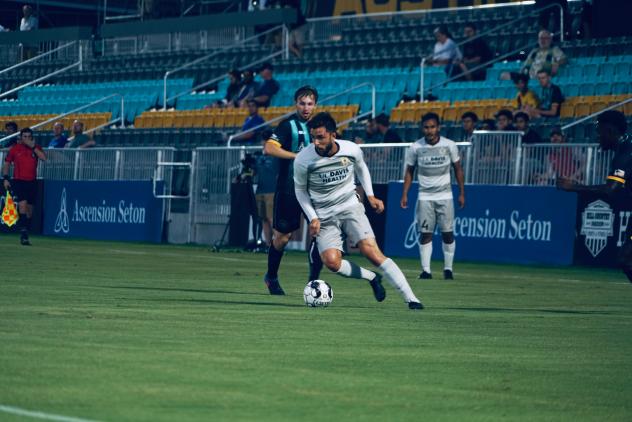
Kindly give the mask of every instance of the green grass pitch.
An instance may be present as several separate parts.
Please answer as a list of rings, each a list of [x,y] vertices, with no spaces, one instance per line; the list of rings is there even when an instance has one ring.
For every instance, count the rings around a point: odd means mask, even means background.
[[[397,293],[385,281],[387,300],[381,304],[374,301],[368,284],[324,272],[322,277],[334,286],[334,303],[326,309],[304,307],[301,294],[306,280],[306,254],[288,252],[281,267],[281,280],[288,296],[269,297],[262,282],[267,256],[247,253],[210,253],[206,248],[64,240],[35,237],[31,248],[20,247],[14,235],[0,238],[0,405],[57,415],[101,421],[298,421],[357,421],[624,420],[632,419],[632,287],[617,270],[456,263],[453,283],[441,280],[441,262],[432,263],[436,280],[419,281],[417,260],[397,260],[427,308],[423,311],[409,311]],[[1,421],[24,421],[32,418],[0,412]],[[351,259],[367,264],[360,256]]]

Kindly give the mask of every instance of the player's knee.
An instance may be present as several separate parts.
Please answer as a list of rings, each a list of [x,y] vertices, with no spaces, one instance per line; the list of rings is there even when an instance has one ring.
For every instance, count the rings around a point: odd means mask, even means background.
[[[422,233],[421,238],[421,244],[427,244],[431,242],[432,240],[432,233]]]
[[[454,236],[453,232],[443,232],[442,235],[443,242],[447,244],[450,244],[454,242]]]
[[[279,231],[274,231],[273,238],[273,243],[274,247],[278,250],[283,250],[289,241],[291,237],[291,233],[286,234],[278,232]]]
[[[323,263],[330,271],[336,272],[340,269],[341,263],[341,255],[335,250],[331,249],[322,253],[321,256]]]

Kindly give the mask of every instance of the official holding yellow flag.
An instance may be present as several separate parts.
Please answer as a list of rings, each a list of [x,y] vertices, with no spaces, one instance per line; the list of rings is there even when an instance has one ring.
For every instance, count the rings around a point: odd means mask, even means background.
[[[41,147],[34,142],[32,131],[30,128],[25,128],[20,131],[18,143],[11,147],[6,157],[2,168],[2,172],[4,189],[8,191],[12,190],[18,205],[19,218],[17,224],[21,232],[20,243],[26,246],[31,245],[28,235],[30,229],[31,219],[37,191],[36,181],[38,160],[46,160],[47,158]],[[12,162],[13,164],[13,179],[9,180],[9,171]],[[9,195],[6,196],[8,201]]]

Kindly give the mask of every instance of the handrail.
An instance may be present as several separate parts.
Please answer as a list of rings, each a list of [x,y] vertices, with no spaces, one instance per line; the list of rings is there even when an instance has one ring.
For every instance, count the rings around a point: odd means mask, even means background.
[[[202,83],[190,89],[181,92],[170,97],[165,100],[165,104],[169,101],[190,93],[195,91],[203,87],[213,84],[226,78],[225,74]],[[261,63],[271,59],[283,53],[283,51],[279,51],[269,55],[243,66],[245,68],[249,68],[253,66]],[[163,110],[165,109],[163,106]]]
[[[0,99],[7,96],[22,89],[40,82],[58,74],[62,73],[75,67],[81,68],[82,64],[82,57],[80,54],[79,61],[72,64],[63,68],[50,73],[31,81],[21,85],[17,87],[3,93],[0,93]]]
[[[531,43],[524,46],[520,47],[502,55],[484,63],[467,70],[471,72],[487,67],[491,64],[498,62],[519,52],[532,45]],[[458,74],[447,79],[428,88],[427,91],[430,91],[435,88],[443,85],[449,82],[451,82],[462,77],[464,74]],[[423,94],[423,91],[426,91],[422,85],[420,88],[420,92]],[[422,94],[421,98],[423,98]],[[420,100],[423,101],[423,99]]]
[[[326,101],[330,100],[339,96],[355,90],[358,88],[365,86],[370,86],[372,89],[372,106],[371,115],[375,118],[376,88],[374,84],[369,82],[365,82],[360,84],[359,84],[340,92],[327,97],[321,100],[318,104],[321,104]],[[239,132],[230,136],[227,142],[227,147],[231,147],[232,140],[244,134],[252,132],[288,117],[297,112],[295,111],[291,111],[281,116],[271,119],[245,131]]]
[[[184,69],[188,68],[203,61],[205,61],[214,56],[248,42],[257,39],[262,35],[285,28],[283,25],[279,25],[256,35],[249,37],[237,42],[221,48],[213,52],[192,61],[184,64],[174,69],[165,72],[163,79],[163,109],[166,110],[167,106],[167,80],[169,76]]]
[[[0,69],[0,74],[2,74],[10,71],[21,66],[25,65],[44,57],[49,55],[57,51],[61,50],[77,43],[77,41],[73,41],[46,52],[31,58],[16,64],[1,70]]]
[[[104,0],[103,11],[103,17],[104,23],[110,20],[122,20],[126,19],[139,18],[143,19],[144,15],[144,6],[145,0],[141,0],[138,9],[139,13],[128,15],[107,16],[107,0]]]
[[[612,109],[617,108],[630,102],[632,102],[632,96],[624,100],[615,104],[609,106],[603,109],[597,111],[589,115],[561,127],[562,132],[563,131],[569,128],[592,118],[604,112]]]
[[[47,124],[71,114],[72,114],[84,109],[103,102],[113,97],[117,97],[117,96],[121,98],[121,115],[120,119],[123,128],[124,126],[124,96],[118,93],[114,93],[104,97],[103,97],[90,103],[76,108],[70,111],[60,114],[45,121],[38,123],[29,127],[32,129],[35,129],[39,127]],[[0,139],[0,147],[4,141],[5,141],[13,138],[19,136],[19,131],[10,135],[4,137]]]
[[[515,23],[527,17],[551,8],[557,6],[560,10],[560,42],[564,42],[564,12],[562,7],[559,3],[554,3],[538,9],[533,10],[510,21],[478,34],[473,37],[465,39],[455,44],[457,47],[495,32],[506,27],[511,26]],[[423,97],[423,91],[421,91],[423,87],[423,74],[425,61],[433,58],[435,54],[434,52],[421,57],[420,66],[420,97]],[[488,64],[493,62],[491,60]]]

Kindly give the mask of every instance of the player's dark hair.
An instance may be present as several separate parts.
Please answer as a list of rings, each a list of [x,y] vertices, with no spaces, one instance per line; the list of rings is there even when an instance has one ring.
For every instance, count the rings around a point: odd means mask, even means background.
[[[27,127],[20,130],[20,136],[21,138],[24,133],[29,133],[32,137],[33,132],[31,128]]]
[[[529,116],[527,113],[520,111],[521,112],[517,112],[514,116],[514,120],[516,120],[520,118],[524,119],[527,122],[531,121],[530,120]]]
[[[5,129],[9,129],[13,131],[13,132],[17,132],[18,130],[18,126],[15,121],[10,121],[6,123],[5,124]]]
[[[318,101],[318,94],[317,89],[313,87],[308,85],[306,85],[297,89],[294,95],[294,101],[296,102],[300,98],[306,97],[309,96],[313,96],[314,98],[314,102],[317,103]]]
[[[464,115],[461,116],[461,120],[468,118],[472,119],[472,121],[476,123],[479,120],[477,114],[471,111],[469,111],[462,114]]]
[[[386,114],[382,113],[375,117],[375,123],[386,127],[390,126],[390,120],[388,116]]]
[[[510,110],[506,109],[502,109],[497,112],[495,117],[497,118],[503,116],[510,120],[513,120],[513,114]]]
[[[439,125],[441,124],[440,118],[437,114],[433,112],[429,112],[429,113],[424,114],[421,119],[421,123],[422,125],[427,121],[431,120],[435,120],[438,126]]]
[[[336,122],[332,116],[327,112],[320,112],[311,118],[307,123],[308,129],[314,129],[324,127],[326,131],[331,133],[335,133],[337,127]]]
[[[625,134],[627,130],[627,124],[625,116],[622,112],[615,110],[608,110],[597,116],[597,121],[599,125],[610,125],[616,129],[620,134]]]

